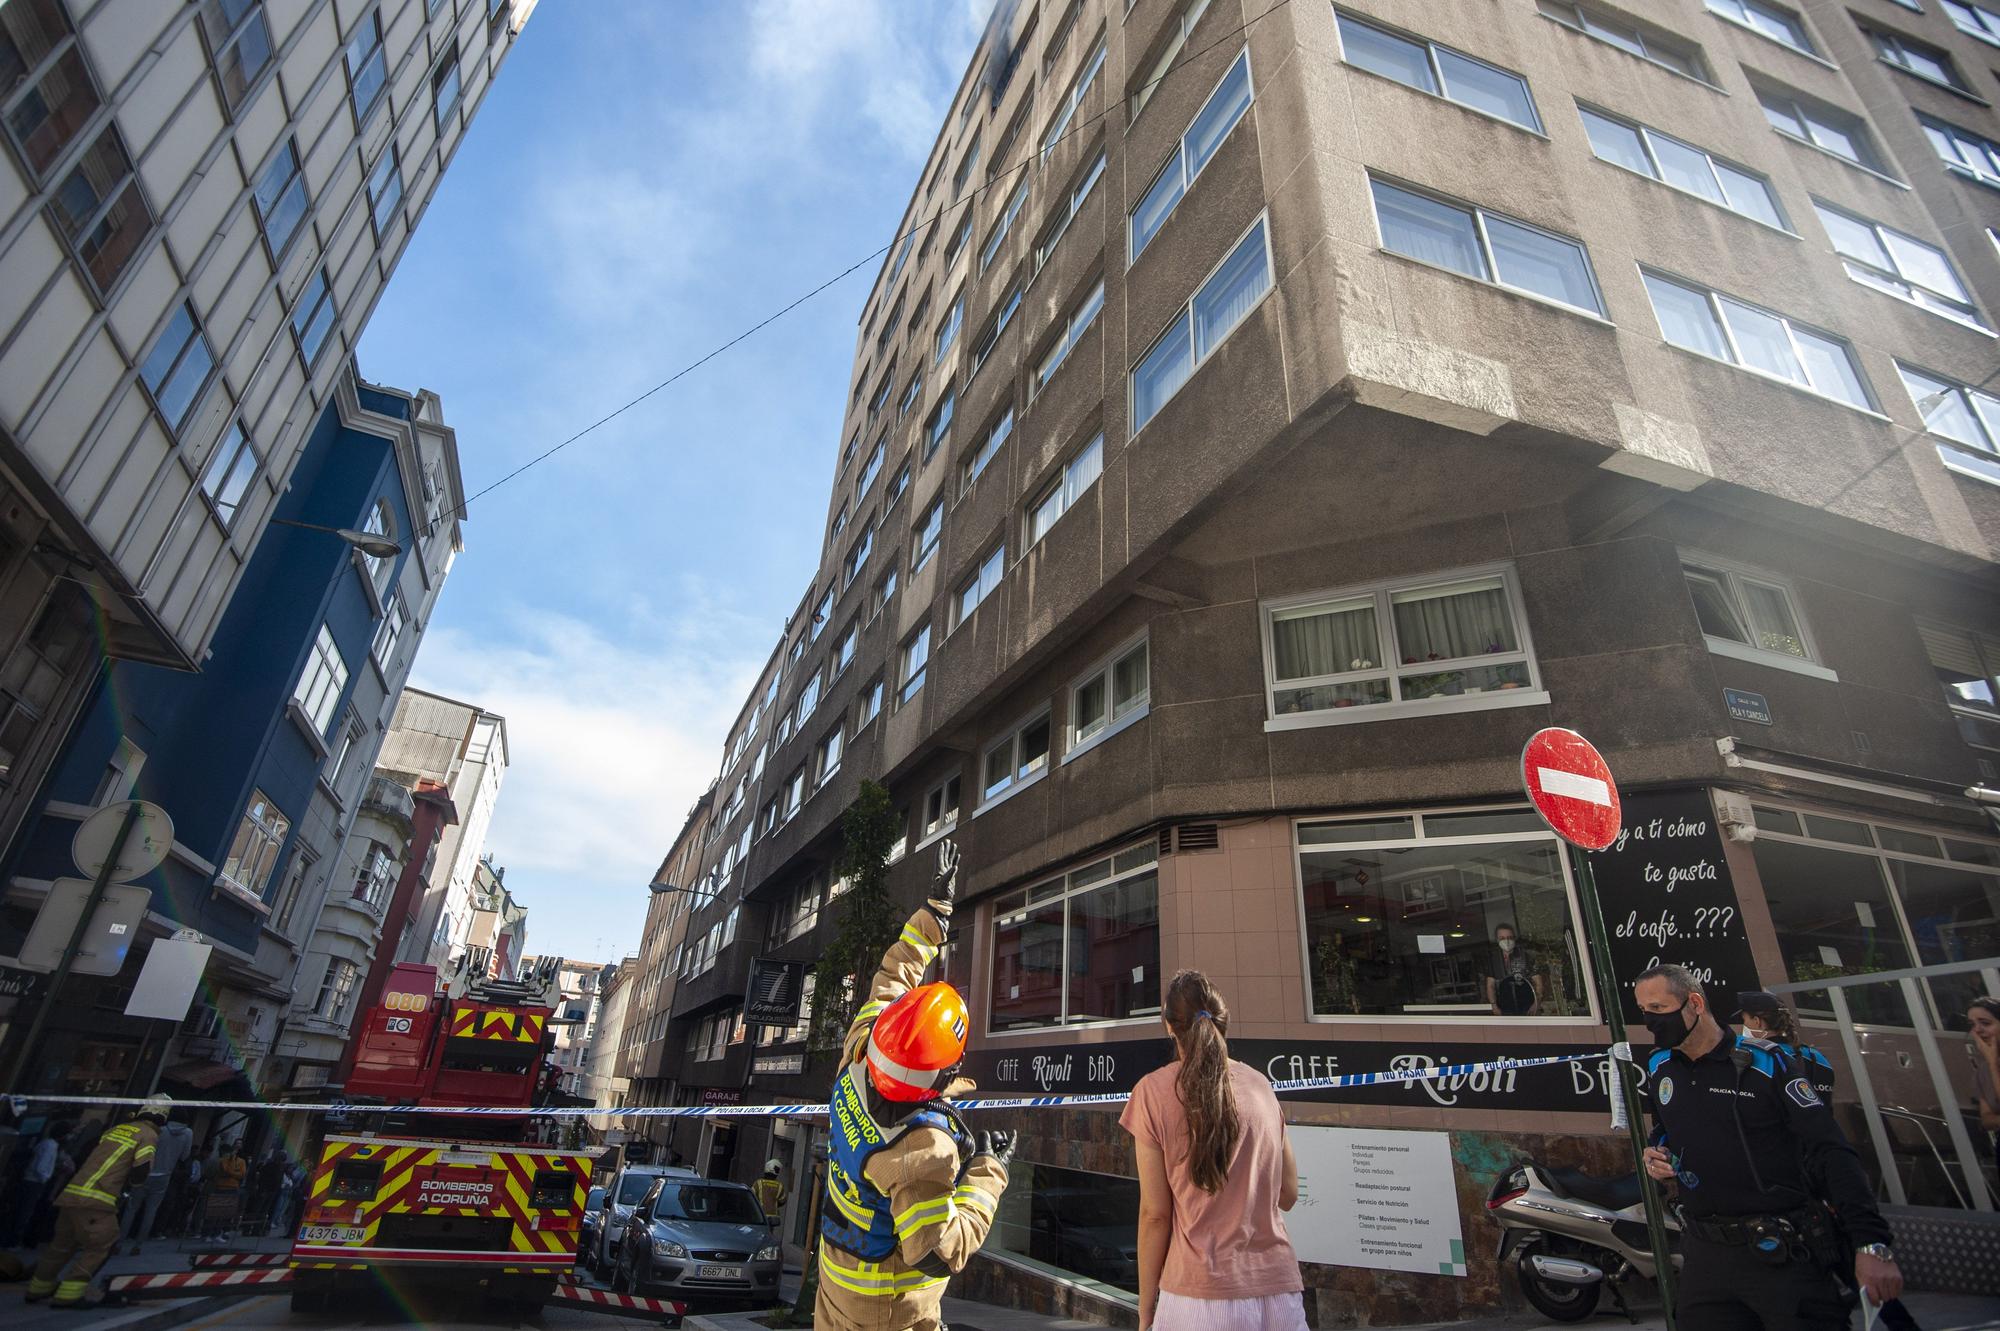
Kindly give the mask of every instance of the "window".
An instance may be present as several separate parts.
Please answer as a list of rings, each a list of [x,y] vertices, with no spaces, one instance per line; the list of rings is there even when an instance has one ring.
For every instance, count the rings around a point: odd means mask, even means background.
[[[1220,265],[1208,276],[1159,339],[1130,372],[1133,433],[1143,428],[1272,288],[1266,221],[1261,216]]]
[[[1071,313],[1058,333],[1054,343],[1044,355],[1037,368],[1035,385],[1038,389],[1045,386],[1065,360],[1078,341],[1094,322],[1103,305],[1104,297],[1103,281],[1100,277]]]
[[[925,800],[923,818],[923,836],[927,839],[943,833],[956,825],[959,816],[961,780],[957,774],[929,790]]]
[[[379,914],[386,905],[396,880],[397,866],[395,861],[384,847],[371,841],[357,874],[353,896]]]
[[[250,797],[219,876],[232,885],[260,899],[267,887],[279,852],[289,832],[289,820],[260,789]]]
[[[927,463],[948,435],[955,409],[955,392],[948,387],[925,426],[925,446],[923,460]]]
[[[1545,16],[1636,56],[1702,82],[1711,82],[1706,64],[1697,48],[1667,35],[1641,29],[1570,0],[1537,0],[1539,10]]]
[[[1023,288],[1017,283],[999,302],[994,315],[990,317],[975,343],[973,357],[973,372],[977,371],[984,364],[1021,305]]]
[[[0,90],[0,114],[17,149],[37,179],[49,170],[101,104],[75,35],[60,0],[13,0],[0,9],[0,69],[5,71]]]
[[[232,112],[239,110],[249,90],[273,59],[273,46],[261,0],[203,0],[200,11],[201,27],[225,102]]]
[[[871,553],[874,528],[872,521],[862,523],[862,531],[845,558],[842,585],[843,589],[851,584],[864,566]]]
[[[915,243],[919,231],[923,229],[923,223],[913,223],[910,229],[903,234],[901,242],[897,249],[887,277],[883,283],[884,287],[892,286],[909,256]]]
[[[868,405],[868,416],[871,422],[887,403],[892,393],[894,385],[893,366],[885,373]]]
[[[788,778],[783,791],[783,819],[788,822],[797,813],[803,802],[806,770],[801,766]]]
[[[908,853],[910,809],[906,806],[897,810],[895,816],[895,824],[902,832],[889,848],[885,858],[886,863],[892,865],[899,862]]]
[[[258,462],[257,454],[238,422],[232,421],[215,448],[201,477],[201,490],[225,530],[230,527],[256,473]]]
[[[992,264],[1024,205],[1028,191],[1028,177],[1024,172],[1022,178],[995,223],[982,247],[978,271],[983,274]]]
[[[900,295],[891,309],[876,340],[876,352],[878,356],[886,355],[902,321],[903,307]],[[857,398],[861,387],[857,384],[856,392]]]
[[[191,304],[182,301],[156,339],[140,368],[140,376],[171,431],[178,435],[187,422],[203,388],[208,384],[213,368],[212,350],[195,318]]]
[[[1134,209],[1129,220],[1130,254],[1135,260],[1164,223],[1231,130],[1248,111],[1254,99],[1247,45],[1212,91],[1172,154]]]
[[[904,642],[900,650],[898,667],[899,685],[899,706],[909,704],[917,695],[923,686],[931,645],[931,627],[927,622]]]
[[[913,372],[899,403],[898,412],[898,420],[907,415],[920,399],[923,385],[923,371],[919,369]]]
[[[398,150],[393,140],[385,149],[368,179],[368,191],[372,221],[378,241],[384,236],[401,203],[403,195],[403,181]]]
[[[391,594],[384,608],[383,617],[372,642],[371,651],[376,662],[386,671],[392,670],[395,652],[407,623],[407,615],[400,596]]]
[[[976,169],[980,156],[980,144],[976,141],[962,158],[953,178],[953,200],[957,200],[964,192],[967,183]],[[970,209],[967,209],[967,226],[970,220]]]
[[[1013,152],[1025,130],[1034,108],[1034,99],[1031,91],[1023,97],[1018,110],[998,141],[987,168],[987,179],[989,186],[1005,173],[1019,171],[1024,185],[1028,173],[1023,169],[1029,164],[1024,160],[1015,160]]]
[[[831,673],[832,678],[837,679],[852,662],[855,656],[859,630],[858,622],[850,622],[849,627],[837,642],[834,651]]]
[[[1700,627],[1712,651],[1753,661],[1785,658],[1780,663],[1812,662],[1813,657],[1789,588],[1775,577],[1758,574],[1697,555],[1683,561],[1683,574]]]
[[[291,323],[302,362],[309,371],[326,345],[336,317],[336,311],[324,267],[316,269],[302,291],[292,311]]]
[[[357,120],[365,120],[386,87],[387,73],[379,10],[371,10],[358,25],[348,41],[345,51],[345,59],[352,104]]]
[[[1068,93],[1063,97],[1057,114],[1045,136],[1041,156],[1045,162],[1068,130],[1080,105],[1089,92],[1105,62],[1106,48],[1101,36],[1092,51],[1086,58]]]
[[[1158,1018],[1162,991],[1156,858],[1157,847],[1149,840],[997,900],[994,909],[990,1033],[1038,1029],[1083,1023]]]
[[[1845,341],[1804,327],[1776,314],[1718,293],[1644,270],[1642,276],[1667,343],[1805,388],[1863,410],[1875,409],[1852,350]]]
[[[343,1022],[358,979],[359,971],[353,961],[334,957],[329,963],[313,1008],[313,1014],[316,1018],[335,1024]]]
[[[1920,114],[1918,118],[1939,157],[1949,170],[1969,175],[1983,184],[2000,188],[2000,144],[1964,129]]]
[[[1542,127],[1527,84],[1522,76],[1432,42],[1399,35],[1341,13],[1337,20],[1346,63],[1540,134]]]
[[[1942,690],[1967,743],[1983,749],[2000,750],[2000,636],[1919,620],[1917,629]]]
[[[1137,117],[1165,77],[1184,48],[1190,34],[1208,7],[1209,0],[1190,0],[1167,31],[1164,44],[1146,67],[1145,77],[1132,94],[1129,120]]]
[[[843,532],[849,519],[849,510],[847,504],[844,500],[832,519],[829,539],[836,539]]]
[[[858,704],[855,725],[857,731],[868,724],[880,714],[884,693],[884,679],[879,673],[862,688]]]
[[[1859,118],[1836,108],[1765,88],[1758,88],[1755,93],[1768,121],[1776,131],[1836,155],[1852,163],[1880,173],[1883,167],[1866,130]]]
[[[1801,18],[1796,14],[1764,0],[1705,0],[1708,11],[1806,54],[1817,54]]]
[[[1065,49],[1077,23],[1082,7],[1081,0],[1071,0],[1053,25],[1053,31],[1043,56],[1043,75],[1051,74],[1056,60]]]
[[[885,510],[898,501],[909,485],[912,473],[912,465],[906,461],[892,477],[884,496],[883,505]]]
[[[1968,94],[1972,91],[1947,52],[1925,43],[1880,28],[1864,27],[1864,31],[1882,61],[1912,76]]]
[[[828,733],[814,751],[814,789],[820,788],[838,772],[842,758],[843,732],[838,725],[834,730]]]
[[[50,208],[54,222],[76,260],[83,266],[100,296],[107,295],[152,228],[154,219],[142,194],[139,181],[116,128],[108,123],[51,197]]]
[[[1023,787],[1046,773],[1049,761],[1051,725],[1049,711],[1045,707],[1040,713],[985,750],[982,759],[981,797],[982,808]]]
[[[1013,411],[1010,406],[982,439],[962,467],[961,494],[967,493],[1013,431]]]
[[[898,568],[895,562],[891,561],[875,585],[871,600],[870,621],[880,614],[896,593],[898,585]]]
[[[1907,391],[1916,403],[1928,432],[1974,451],[1966,452],[1940,443],[1939,452],[1946,466],[2000,483],[2000,398],[1899,362],[1897,367]]]
[[[811,932],[817,925],[821,901],[820,876],[816,873],[772,903],[768,933],[769,946],[774,948]]]
[[[347,685],[348,669],[329,627],[322,623],[292,696],[292,701],[297,704],[321,737],[326,737],[336,707]]]
[[[941,497],[927,509],[914,528],[912,566],[913,572],[922,569],[936,551],[941,536],[943,503]]]
[[[1133,723],[1147,712],[1150,697],[1148,641],[1142,637],[1137,643],[1127,645],[1069,688],[1069,725],[1066,756]]]
[[[1037,273],[1041,270],[1085,201],[1104,172],[1106,155],[1100,150],[1092,159],[1079,177],[1076,185],[1072,187],[1058,204],[1035,247],[1034,268]]]
[[[941,362],[956,340],[962,324],[964,307],[964,299],[961,293],[953,301],[936,330],[933,363]]]
[[[455,40],[447,49],[432,73],[430,80],[435,122],[440,134],[444,130],[446,119],[457,104],[461,88],[458,47]]]
[[[1627,169],[1779,229],[1788,229],[1784,214],[1770,183],[1762,176],[1728,162],[1694,146],[1650,128],[1579,104],[1578,108],[1596,157]]]
[[[1939,0],[1941,7],[1960,31],[1993,44],[2000,45],[2000,14],[1963,0]]]
[[[796,718],[796,728],[802,728],[815,710],[821,694],[822,678],[816,669],[807,678],[797,699],[794,714]]]
[[[1987,327],[1945,252],[1928,243],[1815,199],[1815,207],[1851,279],[1976,328]]]
[[[1561,844],[1528,809],[1487,809],[1300,823],[1296,830],[1311,1016],[1340,1018],[1419,1017],[1437,1020],[1484,1019],[1516,1024],[1530,1019],[1589,1019],[1588,981],[1572,941],[1581,935]],[[1518,940],[1513,951],[1502,953],[1495,940],[1503,926]]]
[[[1371,183],[1384,249],[1602,318],[1604,312],[1586,250],[1580,242],[1475,207],[1453,203],[1371,179]]]
[[[1102,473],[1102,437],[1101,432],[1081,449],[1030,505],[1027,527],[1027,545],[1031,547],[1040,541],[1055,524],[1095,482]]]
[[[886,431],[883,438],[879,440],[864,464],[856,483],[856,496],[865,495],[879,475],[884,462],[887,438]],[[885,380],[885,389],[888,381]]]
[[[1271,726],[1376,720],[1383,713],[1478,710],[1544,701],[1512,570],[1501,568],[1351,589],[1266,603],[1263,612]]]
[[[285,253],[305,216],[308,205],[305,184],[293,142],[287,140],[259,178],[254,193],[254,201],[273,260]]]
[[[978,568],[956,589],[953,601],[950,628],[954,629],[970,617],[979,604],[996,589],[1004,571],[1004,546],[994,548],[981,562]]]

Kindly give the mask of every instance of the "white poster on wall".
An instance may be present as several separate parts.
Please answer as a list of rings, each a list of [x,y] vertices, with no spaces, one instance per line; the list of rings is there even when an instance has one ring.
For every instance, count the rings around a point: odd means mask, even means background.
[[[1440,1132],[1373,1130],[1293,1125],[1288,1130],[1300,1173],[1300,1199],[1286,1218],[1288,1232],[1301,1262],[1461,1276],[1468,1275],[1448,1133]]]

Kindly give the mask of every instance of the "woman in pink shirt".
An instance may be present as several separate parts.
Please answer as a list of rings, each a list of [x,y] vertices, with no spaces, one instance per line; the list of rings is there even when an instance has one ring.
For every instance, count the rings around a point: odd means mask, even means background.
[[[1227,1055],[1228,1009],[1203,973],[1183,969],[1170,982],[1162,1013],[1178,1054],[1177,1061],[1139,1081],[1120,1120],[1135,1139],[1141,1190],[1139,1246],[1140,1331],[1305,1331],[1302,1274],[1279,1212],[1291,1209],[1298,1197],[1297,1173],[1280,1106],[1267,1078]]]

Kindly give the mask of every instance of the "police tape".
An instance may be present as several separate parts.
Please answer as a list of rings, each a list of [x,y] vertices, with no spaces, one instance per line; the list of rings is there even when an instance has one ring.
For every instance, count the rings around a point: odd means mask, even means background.
[[[213,1109],[272,1113],[365,1114],[396,1112],[434,1116],[568,1118],[615,1116],[626,1118],[727,1117],[801,1117],[827,1114],[826,1103],[751,1105],[641,1106],[523,1108],[519,1107],[401,1106],[338,1101],[316,1102],[282,1102],[175,1099],[174,1109]],[[1278,1094],[1359,1088],[1484,1075],[1607,1058],[1603,1051],[1497,1060],[1475,1063],[1401,1068],[1387,1071],[1274,1081],[1271,1088]],[[1119,1104],[1129,1099],[1130,1092],[955,1099],[952,1106],[961,1111],[1022,1109]],[[7,1095],[16,1105],[137,1106],[145,1101],[137,1097],[36,1095]]]

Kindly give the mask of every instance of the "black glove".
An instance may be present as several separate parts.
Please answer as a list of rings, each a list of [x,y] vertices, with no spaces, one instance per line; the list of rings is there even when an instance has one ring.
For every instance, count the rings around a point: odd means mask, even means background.
[[[1013,1135],[1006,1131],[985,1131],[977,1134],[975,1156],[988,1156],[992,1158],[1004,1168],[1010,1163],[1015,1145]]]
[[[939,914],[949,915],[954,900],[959,859],[959,853],[954,840],[948,838],[939,843],[936,873],[929,898],[929,903],[939,909]]]

